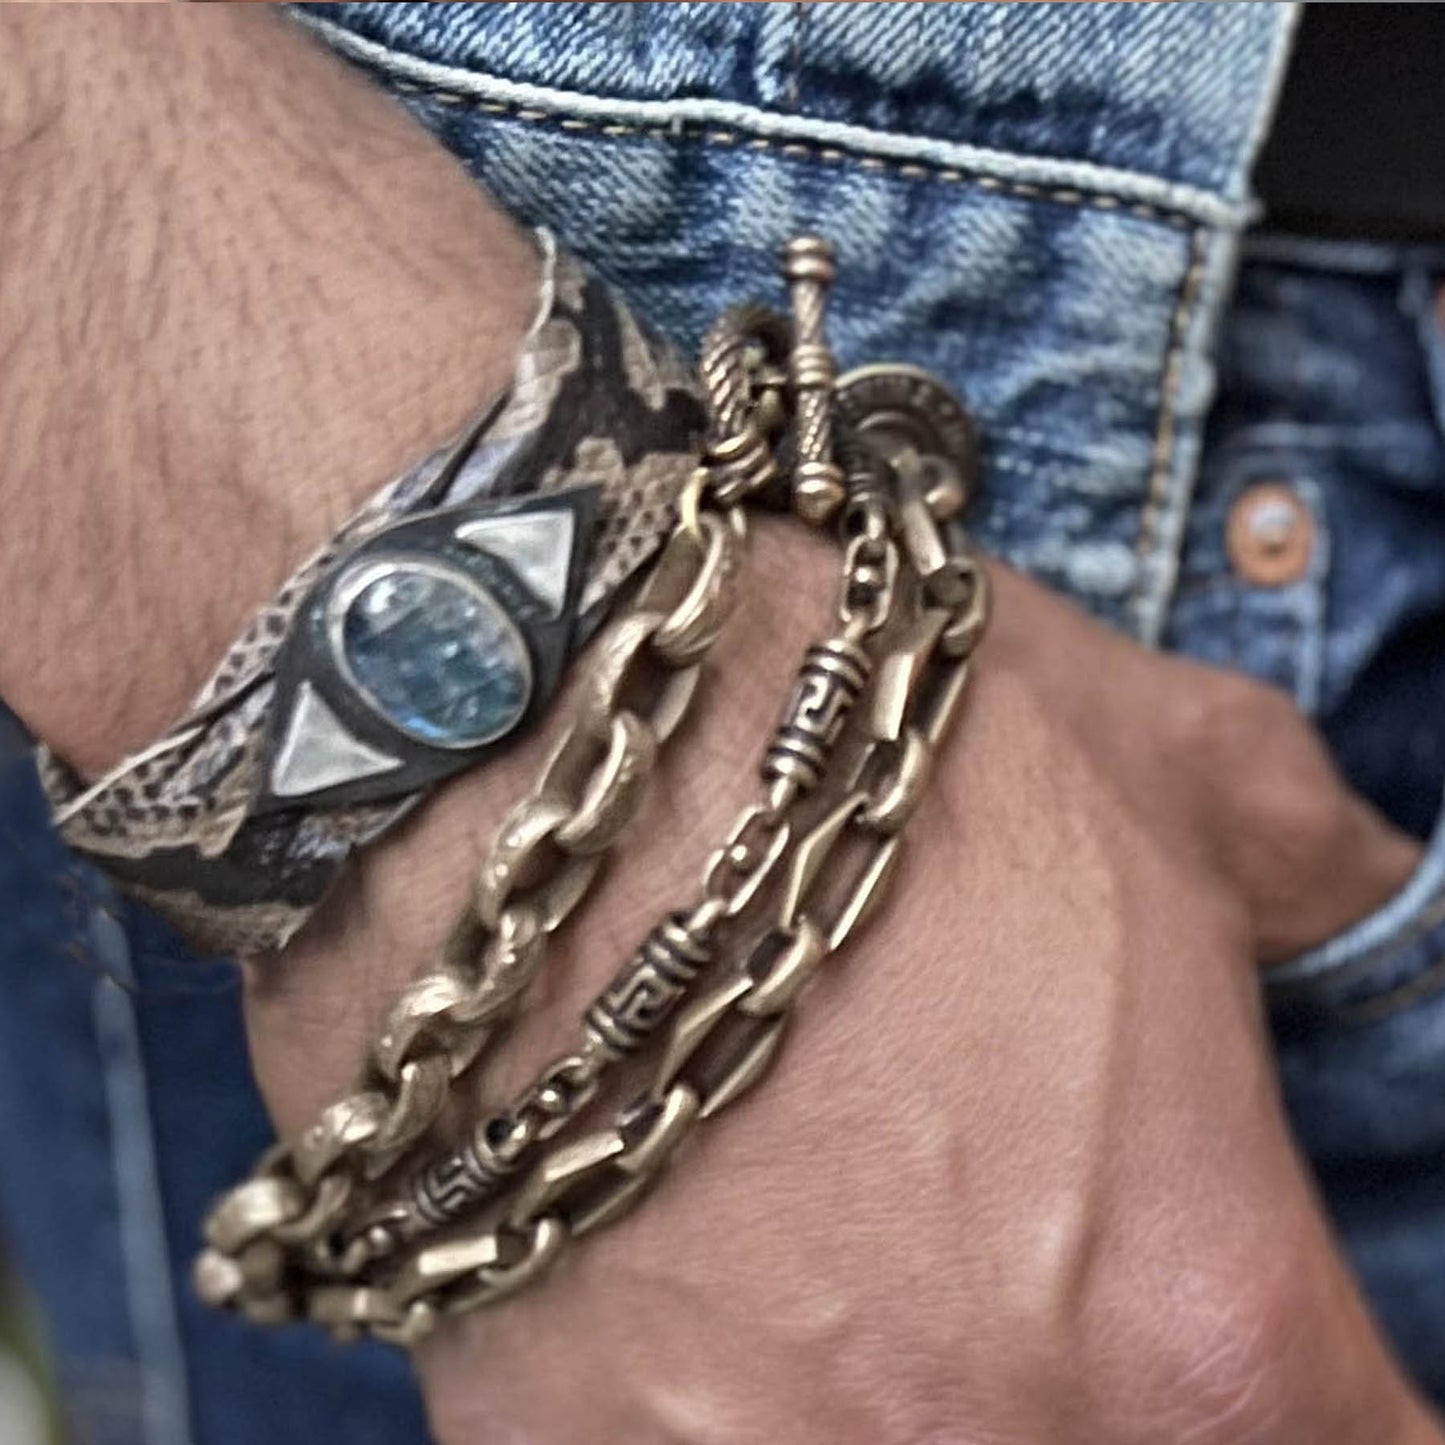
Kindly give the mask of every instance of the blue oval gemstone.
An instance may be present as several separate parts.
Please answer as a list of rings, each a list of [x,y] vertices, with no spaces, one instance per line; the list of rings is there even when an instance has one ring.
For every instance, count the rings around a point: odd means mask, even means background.
[[[402,731],[422,741],[445,747],[475,746],[496,739],[514,727],[524,713],[531,690],[531,665],[526,646],[513,622],[481,587],[398,563],[360,589],[345,608],[340,640],[351,676],[370,703]]]

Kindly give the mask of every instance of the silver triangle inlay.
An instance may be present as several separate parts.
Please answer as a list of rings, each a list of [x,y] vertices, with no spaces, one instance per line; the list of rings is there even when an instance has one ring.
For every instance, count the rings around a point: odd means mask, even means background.
[[[568,508],[555,508],[543,512],[523,513],[477,519],[458,527],[456,535],[461,540],[492,554],[512,567],[533,594],[549,608],[553,617],[559,616],[565,604],[575,528],[574,513]]]
[[[374,748],[353,736],[307,680],[300,683],[284,738],[277,753],[270,780],[271,792],[278,797],[298,797],[354,780],[374,776],[400,768],[402,761]]]

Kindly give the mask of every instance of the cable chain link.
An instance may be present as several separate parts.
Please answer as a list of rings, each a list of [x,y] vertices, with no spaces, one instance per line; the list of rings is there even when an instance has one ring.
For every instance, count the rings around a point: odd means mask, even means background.
[[[344,1338],[363,1333],[413,1345],[442,1317],[499,1301],[540,1278],[571,1241],[621,1216],[650,1186],[691,1130],[735,1101],[766,1072],[780,1048],[795,1002],[826,961],[872,915],[890,883],[903,832],[925,791],[933,755],[957,709],[989,611],[988,576],[968,553],[950,507],[932,502],[951,462],[911,450],[869,463],[851,441],[847,474],[833,462],[831,393],[837,371],[823,341],[823,308],[833,260],[824,243],[802,237],[785,251],[793,325],[758,307],[733,308],[708,334],[701,366],[712,415],[703,461],[678,504],[678,522],[636,598],[606,629],[580,667],[572,715],[531,789],[500,825],[435,967],[415,979],[390,1009],[354,1089],[290,1145],[278,1145],[212,1210],[194,1279],[203,1298],[266,1323],[306,1317]],[[793,427],[793,506],[817,524],[848,498],[837,632],[809,648],[759,771],[763,797],[745,805],[705,867],[693,902],[664,916],[585,1014],[576,1048],[551,1060],[519,1094],[397,1192],[392,1172],[436,1124],[455,1080],[517,1013],[555,933],[579,906],[644,796],[659,750],[690,709],[702,663],[734,607],[747,531],[743,505],[760,497],[779,474],[774,437],[790,415]],[[602,1129],[556,1139],[596,1099],[608,1068],[639,1052],[661,1034],[649,1085]]]
[[[515,1013],[546,955],[548,940],[583,901],[605,855],[639,807],[658,750],[682,722],[694,697],[700,668],[735,601],[746,522],[735,508],[701,511],[702,546],[680,525],[670,536],[637,598],[608,624],[581,665],[575,716],[554,746],[532,789],[505,817],[473,879],[471,899],[443,945],[438,967],[417,977],[390,1007],[352,1094],[328,1107],[294,1143],[269,1152],[256,1178],[225,1197],[209,1217],[196,1281],[212,1303],[236,1303],[253,1319],[295,1317],[275,1260],[304,1246],[308,1270],[339,1277],[359,1266],[359,1251],[328,1251],[327,1244],[366,1185],[382,1176],[436,1124],[453,1081]]]

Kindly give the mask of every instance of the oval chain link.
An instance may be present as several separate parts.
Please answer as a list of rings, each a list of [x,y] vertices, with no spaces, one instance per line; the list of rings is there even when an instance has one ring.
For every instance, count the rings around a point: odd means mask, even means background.
[[[241,1185],[217,1205],[196,1277],[209,1301],[260,1307],[267,1282],[277,1286],[266,1309],[281,1318],[296,1310],[274,1282],[228,1267],[225,1258],[261,1239],[286,1252],[336,1230],[361,1182],[379,1178],[436,1124],[453,1078],[469,1067],[487,1042],[510,1021],[545,958],[548,940],[584,900],[606,854],[638,810],[657,752],[689,710],[700,666],[737,596],[733,579],[747,531],[741,521],[711,509],[702,513],[704,546],[681,528],[672,533],[648,581],[629,607],[610,622],[580,666],[577,714],[554,746],[533,788],[505,818],[475,876],[469,905],[451,932],[438,967],[417,977],[395,1001],[371,1047],[356,1091],[326,1109],[295,1143],[272,1154],[265,1179]],[[233,1217],[248,1221],[244,1240],[225,1224]]]

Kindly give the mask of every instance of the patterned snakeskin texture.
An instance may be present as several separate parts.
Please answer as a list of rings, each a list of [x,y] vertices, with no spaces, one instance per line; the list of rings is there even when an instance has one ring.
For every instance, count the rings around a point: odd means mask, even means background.
[[[550,261],[543,311],[520,349],[510,390],[447,485],[438,486],[453,450],[439,451],[382,489],[286,582],[229,649],[181,719],[163,740],[90,784],[41,748],[40,773],[65,841],[103,867],[125,891],[164,915],[203,951],[244,955],[282,946],[305,922],[353,850],[379,837],[419,801],[417,792],[371,804],[253,812],[276,688],[273,668],[299,609],[317,582],[359,543],[402,518],[476,499],[552,492],[590,483],[602,488],[572,647],[580,647],[671,528],[675,498],[695,467],[705,416],[698,386],[679,357],[638,323],[618,296],[566,256],[554,256],[543,238]]]

